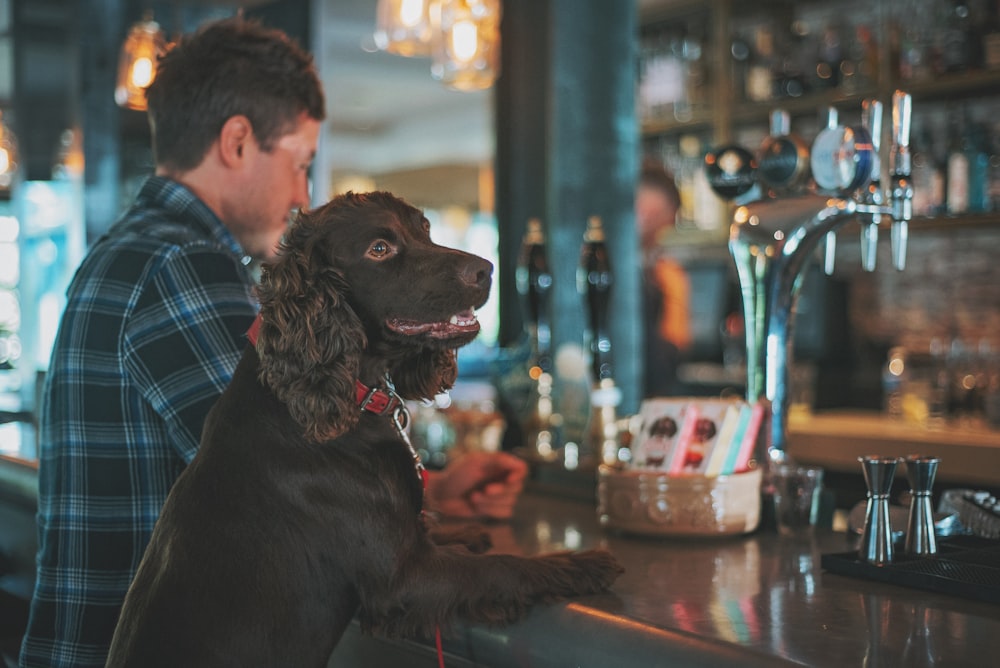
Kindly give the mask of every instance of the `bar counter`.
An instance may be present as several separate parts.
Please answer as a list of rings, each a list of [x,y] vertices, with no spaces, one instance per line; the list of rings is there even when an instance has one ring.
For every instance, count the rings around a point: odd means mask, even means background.
[[[447,666],[623,668],[633,667],[798,665],[819,666],[995,666],[1000,652],[1000,606],[824,572],[820,564],[821,554],[846,552],[855,546],[846,534],[823,529],[805,540],[759,531],[743,537],[689,539],[628,537],[600,528],[592,503],[526,491],[511,522],[490,527],[498,551],[523,554],[603,546],[613,551],[627,569],[609,593],[535,608],[524,621],[499,630],[460,624],[444,640]],[[354,627],[331,659],[330,666],[383,665],[388,656],[399,665],[437,665],[432,650],[426,645],[362,638]]]

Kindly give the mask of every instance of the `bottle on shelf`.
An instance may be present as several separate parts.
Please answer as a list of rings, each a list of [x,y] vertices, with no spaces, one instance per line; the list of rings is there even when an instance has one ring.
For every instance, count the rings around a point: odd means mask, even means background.
[[[957,115],[953,114],[951,126],[949,132],[949,142],[946,161],[946,209],[948,214],[962,214],[967,212],[969,207],[969,160],[962,141],[963,131],[963,123]]]
[[[913,215],[918,216],[936,216],[942,212],[944,201],[944,187],[945,181],[944,172],[940,164],[934,157],[930,133],[926,130],[914,132],[914,139],[911,143],[912,159],[912,166],[911,177],[914,191],[913,204]]]
[[[743,35],[737,33],[732,36],[730,43],[731,69],[731,79],[734,92],[738,90],[738,95],[745,96],[746,94],[751,47],[748,41]]]
[[[1000,2],[992,1],[987,4],[984,14],[984,24],[981,43],[983,67],[987,70],[1000,70]]]
[[[689,112],[694,113],[703,111],[709,107],[711,100],[708,93],[709,75],[707,60],[704,54],[706,41],[704,25],[700,23],[693,23],[686,32],[681,42],[681,52],[684,68],[686,98]]]
[[[989,164],[988,187],[988,196],[991,211],[1000,211],[1000,125],[996,124],[993,127],[993,132],[987,132],[987,138],[990,148]]]
[[[966,126],[966,130],[964,142],[969,168],[968,195],[968,212],[981,213],[991,210],[991,203],[989,197],[989,155],[985,129],[981,124],[969,122]]]
[[[979,54],[980,39],[977,34],[968,0],[941,0],[941,11],[943,18],[939,33],[940,47],[939,73],[950,72],[957,72],[978,68],[981,60]]]
[[[745,96],[747,100],[757,102],[767,102],[775,97],[774,85],[776,66],[775,36],[771,26],[765,24],[757,27],[753,35],[753,45],[748,57],[748,64],[745,85]]]
[[[898,77],[905,82],[928,80],[932,75],[932,61],[934,57],[933,41],[930,29],[924,19],[927,15],[926,0],[911,0],[895,4],[894,28],[898,41]]]
[[[680,198],[680,205],[677,222],[680,228],[710,230],[718,228],[721,223],[715,213],[717,211],[716,200],[703,169],[703,165],[706,151],[697,135],[683,135],[679,140],[680,160],[675,176]]]
[[[638,96],[638,103],[641,116],[646,120],[658,120],[674,117],[679,111],[683,115],[687,105],[685,85],[685,70],[681,50],[681,43],[677,26],[669,26],[658,29],[644,38],[640,56],[640,74]]]
[[[816,87],[820,89],[835,88],[841,84],[842,66],[844,59],[844,51],[839,26],[832,22],[826,24],[823,29],[819,40],[815,72],[816,76]]]

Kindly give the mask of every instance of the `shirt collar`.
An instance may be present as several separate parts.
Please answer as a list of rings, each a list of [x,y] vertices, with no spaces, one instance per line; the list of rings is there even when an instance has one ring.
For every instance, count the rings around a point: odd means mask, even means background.
[[[250,264],[251,259],[237,241],[230,231],[212,210],[189,189],[178,181],[163,176],[151,176],[142,185],[136,199],[137,203],[153,206],[178,215],[198,226],[205,232],[242,259],[244,265]]]

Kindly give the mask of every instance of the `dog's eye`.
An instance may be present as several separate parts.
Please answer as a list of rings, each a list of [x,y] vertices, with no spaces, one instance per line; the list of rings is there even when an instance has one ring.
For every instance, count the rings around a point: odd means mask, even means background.
[[[372,257],[378,259],[383,258],[391,253],[392,248],[388,242],[380,239],[373,242],[368,249],[368,254]]]

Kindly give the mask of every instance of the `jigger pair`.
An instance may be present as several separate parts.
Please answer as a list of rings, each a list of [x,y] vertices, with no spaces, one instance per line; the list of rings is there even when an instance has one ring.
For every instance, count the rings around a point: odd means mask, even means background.
[[[889,495],[896,467],[901,458],[875,456],[859,457],[868,489],[865,523],[859,555],[862,560],[879,566],[891,563],[893,559],[892,531],[889,512]],[[901,459],[906,462],[907,476],[911,490],[911,497],[904,549],[908,555],[931,555],[937,552],[931,497],[932,489],[939,461],[935,456],[911,455]]]

